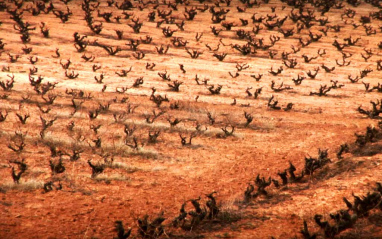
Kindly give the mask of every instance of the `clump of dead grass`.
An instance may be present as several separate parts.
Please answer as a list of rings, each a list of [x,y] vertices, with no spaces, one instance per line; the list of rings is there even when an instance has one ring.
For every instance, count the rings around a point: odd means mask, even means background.
[[[122,181],[127,182],[131,181],[131,179],[122,174],[100,174],[93,178],[93,180],[97,182],[101,182],[110,183],[112,181]]]
[[[6,192],[12,190],[22,191],[24,192],[31,191],[39,189],[42,189],[44,185],[44,181],[32,179],[25,182],[22,182],[22,181],[18,184],[15,183],[10,181],[3,183],[5,184],[0,185],[0,191]]]
[[[122,169],[126,171],[128,173],[133,173],[138,171],[141,170],[140,168],[132,166],[127,165],[126,163],[120,162],[112,162],[108,167],[108,168],[115,169]]]

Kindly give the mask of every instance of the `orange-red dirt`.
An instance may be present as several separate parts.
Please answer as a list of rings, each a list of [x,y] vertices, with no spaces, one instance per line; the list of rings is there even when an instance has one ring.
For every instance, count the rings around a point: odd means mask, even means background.
[[[355,7],[345,2],[342,9],[331,8],[325,15],[329,21],[328,25],[340,25],[340,33],[330,29],[325,36],[294,54],[290,46],[301,47],[298,38],[308,39],[309,30],[316,34],[323,34],[319,30],[325,28],[317,23],[309,29],[303,29],[298,34],[296,24],[289,18],[281,28],[288,29],[294,28],[295,35],[285,38],[277,29],[269,30],[261,24],[262,30],[255,37],[269,44],[269,36],[273,35],[281,37],[270,49],[278,53],[271,59],[266,49],[244,56],[229,45],[245,43],[235,35],[238,28],[250,32],[255,25],[250,18],[276,14],[280,18],[290,15],[292,7],[278,0],[273,0],[239,13],[236,6],[245,7],[239,0],[233,0],[228,8],[224,2],[219,3],[221,8],[230,10],[225,21],[235,23],[231,30],[223,30],[217,37],[212,34],[210,27],[224,28],[219,24],[212,24],[210,11],[198,12],[193,21],[185,21],[183,32],[174,24],[163,24],[157,29],[158,15],[155,22],[149,22],[147,14],[155,9],[152,2],[141,10],[137,7],[143,4],[133,1],[135,8],[125,11],[134,15],[128,19],[124,19],[121,11],[101,0],[98,10],[122,17],[119,24],[113,17],[109,24],[94,11],[93,16],[96,23],[103,22],[103,31],[97,35],[87,27],[80,1],[72,0],[66,4],[73,13],[65,24],[52,13],[35,16],[25,10],[22,18],[37,29],[30,32],[31,41],[23,45],[8,12],[0,10],[0,39],[6,44],[0,52],[0,67],[9,67],[9,71],[0,71],[0,81],[6,82],[13,74],[15,83],[10,91],[1,90],[0,111],[9,115],[0,125],[0,239],[29,238],[115,238],[114,221],[119,220],[136,235],[138,230],[137,219],[147,214],[151,220],[163,212],[165,231],[164,239],[182,235],[187,238],[302,238],[300,232],[306,219],[311,232],[317,232],[320,239],[325,236],[313,220],[314,214],[322,214],[329,220],[329,214],[346,207],[341,198],[352,198],[351,194],[364,195],[375,187],[375,183],[382,181],[380,143],[374,142],[358,153],[344,153],[344,159],[337,159],[336,154],[341,144],[348,143],[353,152],[357,150],[355,133],[363,134],[370,124],[378,128],[378,119],[371,119],[357,112],[358,105],[371,110],[370,102],[381,98],[378,91],[366,92],[362,81],[374,86],[381,82],[382,72],[377,70],[377,61],[382,59],[380,19],[373,19],[369,25],[376,29],[376,34],[366,35],[364,27],[353,28],[352,22],[359,24],[361,17],[380,10],[362,1],[361,6]],[[289,161],[296,165],[298,175],[304,167],[304,157],[316,157],[319,148],[328,150],[331,162],[311,176],[306,175],[301,183],[293,183],[277,189],[274,185],[267,188],[268,196],[262,196],[247,203],[243,202],[245,189],[259,175],[280,180],[276,173],[289,167]],[[171,228],[171,222],[179,213],[180,207],[185,201],[205,196],[214,191],[220,207],[227,217],[187,231]],[[382,211],[372,210],[369,217],[358,220],[354,227],[341,233],[341,238],[382,238]],[[55,89],[48,92],[44,97],[57,96],[52,104],[48,104],[30,85],[28,75],[34,65],[38,70],[34,77],[43,76],[43,83],[57,82]],[[53,175],[48,161],[57,162],[59,157],[52,157],[48,145],[52,145],[62,152],[72,155],[72,149],[81,150],[80,158],[73,162],[68,155],[62,156],[65,172]],[[349,36],[362,39],[353,46],[347,46],[343,52],[352,54],[349,66],[338,67],[336,60],[342,63],[342,53],[331,44],[336,40],[341,43]],[[147,35],[153,38],[150,44],[139,44],[138,49],[146,54],[141,61],[133,57],[134,51],[126,45],[129,39],[139,40]],[[11,161],[24,159],[28,167],[17,185],[12,181],[11,167],[18,167]],[[177,24],[183,20],[185,8],[202,8],[203,4],[193,0],[188,0],[189,5],[179,4],[172,14]],[[188,41],[187,49],[203,52],[197,59],[192,59],[183,47],[174,47],[171,41],[176,36]],[[103,163],[104,158],[115,161],[101,173],[93,178],[88,162]],[[344,84],[343,88],[333,89],[324,96],[311,96],[309,92],[317,92],[321,85],[332,85],[331,80]],[[73,35],[76,31],[90,42],[84,52],[79,53],[74,46]],[[15,133],[24,134],[26,147],[20,152],[15,152],[7,146],[15,143]],[[171,81],[164,81],[157,75],[166,72],[171,79],[183,82],[178,93],[171,91],[168,85]],[[202,81],[209,78],[208,85],[223,85],[220,95],[212,95],[205,85],[197,85],[195,75]],[[320,66],[316,79],[306,78],[301,85],[293,85],[292,78],[302,76]],[[272,94],[282,108],[293,102],[293,108],[288,111],[271,109],[266,105]],[[298,65],[293,69],[284,66],[281,57],[283,51],[290,52],[290,59],[297,58]],[[157,94],[170,99],[158,107],[149,99],[154,86]],[[75,113],[72,104],[72,91],[82,90],[87,97],[74,99],[77,103],[84,101]],[[357,76],[365,67],[374,70],[356,83],[350,83],[347,75]],[[68,79],[59,62],[65,63],[69,58],[71,62],[68,71],[80,74],[77,79]],[[112,56],[93,43],[96,39],[98,43],[119,48],[123,50]],[[50,181],[62,183],[62,190],[43,191],[43,184]],[[319,49],[325,49],[327,54],[306,64],[301,55],[316,56]],[[89,119],[89,112],[109,103],[109,109],[102,111],[96,119]],[[275,92],[270,87],[272,79],[278,87],[282,82],[294,89]],[[139,34],[127,25],[137,18],[144,23]],[[157,144],[148,143],[148,133],[160,130]],[[188,137],[197,132],[190,145],[182,146],[179,134]],[[249,97],[245,91],[264,87],[258,98]],[[44,21],[50,32],[49,38],[44,38],[38,26]],[[236,64],[247,64],[250,68],[241,70],[238,77],[232,78],[229,73],[236,74]],[[233,136],[222,137],[224,126],[235,126]],[[42,127],[40,117],[55,122],[41,134]],[[164,37],[161,28],[168,27],[176,31],[171,38]],[[355,18],[341,17],[346,8],[356,10]],[[154,113],[165,112],[152,123],[147,123],[145,118]],[[136,126],[133,136],[126,136],[123,125]],[[373,55],[366,62],[361,56],[365,49],[372,49]],[[244,111],[253,115],[253,121],[245,128]],[[275,70],[281,66],[285,69],[277,77],[269,73],[271,66]],[[54,8],[66,11],[64,2],[53,0]],[[223,62],[216,59],[214,53],[228,53]],[[158,54],[156,48],[170,46],[167,54]],[[15,114],[30,115],[24,125]],[[135,79],[143,77],[143,85],[132,87]],[[328,74],[321,68],[322,64],[336,69]],[[93,62],[87,62],[80,57],[84,55],[96,57]],[[8,54],[21,56],[15,63],[10,62]],[[158,9],[169,11],[168,5],[159,1]],[[24,45],[34,48],[28,56],[22,50]],[[114,73],[131,68],[125,78]],[[101,84],[93,80],[102,73],[106,74]],[[217,122],[212,125],[206,116],[209,111]],[[22,8],[27,9],[34,6],[33,2],[25,2]],[[174,127],[169,122],[177,118],[183,120]],[[122,39],[118,40],[115,30],[124,31]],[[145,69],[148,62],[157,64],[152,70]],[[180,109],[172,109],[169,105],[179,101]],[[38,57],[38,61],[32,66],[29,56]],[[138,149],[132,149],[134,136],[138,141]],[[242,26],[240,18],[249,20],[248,26]],[[47,114],[39,110],[38,103],[44,109],[51,109]],[[258,82],[251,75],[264,74]],[[204,1],[209,7],[216,6],[214,1]],[[204,33],[198,42],[195,38],[196,33]],[[95,72],[91,69],[94,64],[102,67]],[[187,73],[182,73],[178,64],[183,64]],[[128,112],[128,105],[138,107],[132,112]],[[98,147],[94,144],[98,137],[103,143]],[[15,4],[6,2],[9,9],[15,9]],[[54,58],[57,47],[62,56]],[[68,126],[73,120],[75,127],[69,131]],[[97,133],[90,127],[101,125]],[[313,5],[307,4],[304,9],[314,9]],[[123,87],[128,87],[124,93],[117,93]],[[316,8],[315,16],[322,18]],[[277,7],[274,14],[270,7]],[[201,131],[195,130],[200,123]]]

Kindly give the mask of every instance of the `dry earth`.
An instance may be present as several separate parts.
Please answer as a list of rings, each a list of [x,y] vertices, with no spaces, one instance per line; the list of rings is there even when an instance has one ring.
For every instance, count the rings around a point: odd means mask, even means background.
[[[376,140],[360,148],[355,142],[355,133],[364,134],[368,125],[378,127],[378,118],[371,119],[357,111],[358,106],[368,110],[372,108],[370,102],[380,98],[378,90],[366,91],[362,81],[376,87],[380,83],[382,71],[377,69],[377,61],[381,59],[381,21],[374,17],[369,24],[377,33],[367,35],[363,26],[353,27],[353,23],[360,25],[361,17],[380,10],[363,1],[356,7],[344,1],[342,8],[333,7],[322,16],[318,8],[306,3],[303,14],[312,9],[317,19],[329,19],[325,27],[315,21],[310,29],[303,29],[297,34],[297,25],[289,17],[294,7],[284,2],[273,0],[239,12],[237,7],[245,8],[245,4],[236,0],[230,3],[192,0],[178,4],[171,14],[175,23],[185,22],[183,31],[171,22],[156,26],[161,19],[157,13],[154,22],[147,21],[151,11],[170,11],[171,7],[161,1],[155,10],[156,3],[133,2],[134,8],[125,11],[109,6],[106,1],[94,1],[100,13],[112,12],[111,22],[107,22],[94,11],[92,15],[96,24],[102,22],[103,28],[100,34],[93,33],[86,24],[80,0],[73,0],[66,3],[54,0],[54,9],[66,12],[66,5],[72,13],[65,24],[51,12],[34,16],[26,10],[37,5],[25,0],[23,20],[37,29],[30,31],[30,41],[24,44],[7,10],[0,11],[0,38],[5,45],[0,54],[0,81],[5,82],[14,76],[14,88],[1,91],[0,110],[7,117],[0,125],[0,238],[112,238],[117,236],[114,226],[115,220],[121,220],[126,228],[131,227],[133,236],[139,237],[137,219],[147,214],[151,220],[163,212],[165,231],[163,238],[303,238],[300,232],[306,219],[310,231],[323,238],[324,234],[313,220],[315,214],[322,214],[329,221],[329,214],[346,207],[343,196],[352,201],[352,193],[361,196],[374,189],[377,182],[382,182],[380,143]],[[273,184],[265,189],[268,193],[244,203],[244,192],[257,176],[280,180],[278,173],[289,167],[289,161],[295,165],[298,176],[304,167],[305,157],[316,157],[318,149],[327,150],[331,162],[300,181],[276,188]],[[183,202],[200,197],[203,204],[208,200],[205,195],[214,191],[220,210],[220,216],[186,231],[172,227],[171,222],[178,214]],[[368,217],[360,218],[353,227],[339,234],[338,238],[382,238],[382,211],[374,209]],[[232,48],[232,44],[245,45],[248,39],[239,39],[236,33],[240,28],[256,39],[263,38],[265,46],[270,44],[270,36],[277,36],[281,39],[268,49],[260,49],[245,55]],[[271,30],[258,23],[262,29],[256,35],[252,30],[256,24],[250,19],[256,12],[256,18],[276,15],[280,19],[288,17],[281,29],[294,29],[294,35],[286,38],[275,28]],[[33,77],[43,76],[42,84],[58,83],[42,97],[30,84],[29,73],[34,66],[38,70]],[[235,24],[228,31],[219,23],[212,23],[210,10],[202,11],[204,5],[229,10],[223,22]],[[21,176],[19,185],[12,180],[12,167],[20,171],[14,162],[23,160],[28,168]],[[344,85],[321,96],[309,95],[324,85],[331,86],[332,80]],[[186,49],[203,52],[198,58],[191,58],[184,46],[176,47],[172,42],[175,36],[187,41]],[[174,80],[183,82],[175,93],[157,73],[166,73]],[[347,37],[361,38],[354,46],[346,46],[342,52],[332,45],[335,40],[342,44]],[[293,108],[288,111],[268,108],[268,100],[273,95],[282,108],[293,102]],[[75,31],[89,44],[83,52],[78,52],[74,45]],[[321,39],[303,48],[298,38],[309,39],[309,30],[314,34],[323,35]],[[125,44],[147,36],[153,37],[150,44],[140,44],[135,51]],[[93,177],[88,160],[95,164],[109,163],[103,172]],[[288,59],[297,59],[297,67],[289,68],[283,64],[282,52],[291,53]],[[66,170],[61,173],[53,173],[48,162],[57,163],[60,157]],[[354,84],[349,81],[348,75],[355,77],[364,69],[372,69],[371,73]],[[70,59],[69,71],[80,74],[76,79],[68,79],[60,62],[65,63]],[[155,95],[167,96],[168,100],[157,107],[151,96],[153,86],[156,90]],[[350,150],[341,160],[336,157],[340,144],[348,143]],[[270,88],[272,80],[278,86],[283,83],[294,88],[277,92]],[[123,49],[111,56],[96,43]],[[197,7],[195,20],[185,20],[185,10]],[[63,188],[47,192],[42,188],[47,181]],[[138,34],[128,25],[137,19],[143,24]],[[262,86],[262,92],[256,99],[245,92],[249,86],[251,93]],[[190,145],[182,145],[179,134],[186,137],[195,136]],[[349,66],[339,66],[344,53],[351,56]],[[148,141],[148,133],[161,132],[155,144]],[[8,146],[19,145],[22,137],[26,146],[17,153]],[[145,121],[154,112],[165,112],[152,123]],[[326,54],[306,63],[301,55],[313,57],[324,50]],[[53,125],[42,131],[42,119],[55,120]],[[44,37],[40,30],[41,21],[49,28],[49,37]],[[100,105],[105,107],[94,120],[89,117],[89,112],[98,110]],[[207,87],[221,85],[220,94],[211,94]],[[176,31],[171,37],[165,37],[161,31],[166,27]],[[320,68],[315,80],[307,77],[307,72]],[[307,78],[296,86],[291,79],[299,75]],[[354,18],[342,15],[347,8],[356,11]],[[268,71],[281,67],[285,69],[275,77]],[[245,111],[253,116],[253,121],[246,127]],[[336,25],[341,27],[338,32],[330,27],[325,36],[320,30]],[[166,54],[159,54],[155,48],[170,46]],[[211,26],[224,30],[217,36],[212,35]],[[233,135],[225,136],[222,130],[235,127]],[[2,1],[10,10],[16,9],[14,2]],[[228,53],[223,62],[214,57],[215,54]],[[322,64],[336,68],[330,73],[323,71]],[[124,78],[114,73],[132,68]],[[16,114],[30,116],[23,125]],[[144,58],[139,60],[132,56],[138,52],[146,53]],[[143,76],[143,84],[133,87],[134,81]],[[74,150],[80,152],[79,159],[70,158]],[[136,130],[128,135],[124,132],[125,126]],[[84,61],[83,55],[95,57],[94,61]],[[104,72],[103,82],[97,83],[94,77],[99,77]],[[24,46],[33,48],[28,55],[22,50]],[[264,74],[258,82],[250,75]],[[8,54],[21,57],[12,63]],[[212,125],[206,114],[210,112],[215,121]],[[368,55],[364,49],[372,52],[367,62],[362,57]],[[152,70],[146,68],[146,63],[156,63]],[[175,119],[181,119],[180,123],[174,126],[169,125]],[[116,30],[123,31],[122,39],[117,38]],[[28,57],[39,58],[33,66]],[[53,157],[50,147],[60,152]],[[72,99],[80,106],[74,111]],[[301,50],[293,54],[292,45]],[[123,12],[131,14],[129,19],[124,18]],[[94,73],[93,65],[102,67]],[[244,27],[240,19],[249,20]],[[199,40],[195,38],[196,33],[203,34]],[[184,64],[185,74],[181,70],[179,64]],[[276,53],[272,60],[268,52]],[[196,74],[200,80],[200,86],[195,80]],[[193,210],[189,202],[186,211]],[[236,67],[247,66],[239,72]],[[115,16],[122,16],[119,24]],[[139,144],[134,149],[134,138]],[[55,56],[58,48],[61,57]],[[177,102],[180,109],[173,109]]]

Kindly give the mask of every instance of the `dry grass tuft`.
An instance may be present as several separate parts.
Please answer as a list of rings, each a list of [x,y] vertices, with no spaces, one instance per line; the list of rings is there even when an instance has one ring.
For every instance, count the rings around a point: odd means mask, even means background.
[[[19,184],[14,183],[9,181],[4,183],[5,184],[0,185],[0,191],[6,192],[7,191],[13,190],[22,191],[31,191],[43,188],[44,182],[39,180],[35,180],[33,179],[26,182],[22,182]]]
[[[103,182],[110,183],[112,181],[131,181],[131,179],[122,174],[109,174],[111,175],[103,174],[99,174],[99,175],[92,179],[98,182]]]

